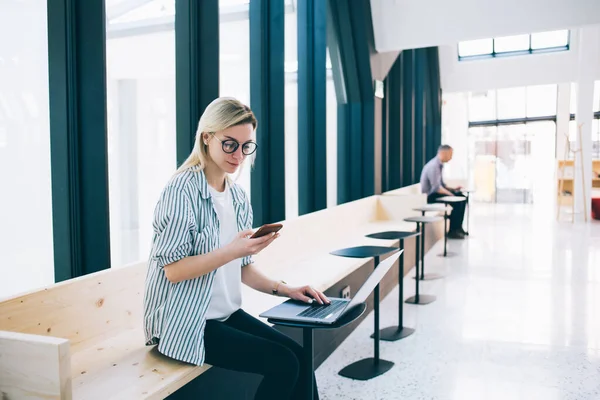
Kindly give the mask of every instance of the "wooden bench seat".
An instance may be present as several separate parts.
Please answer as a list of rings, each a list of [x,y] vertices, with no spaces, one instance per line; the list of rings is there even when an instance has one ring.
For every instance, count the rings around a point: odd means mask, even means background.
[[[53,285],[47,288],[0,302],[0,393],[4,393],[4,399],[163,399],[209,369],[209,365],[198,367],[172,360],[159,354],[154,347],[145,346],[142,328],[142,305],[146,262],[108,270]],[[369,244],[397,246],[397,241],[384,241],[366,238],[366,234],[384,230],[415,230],[415,225],[402,221],[408,215],[416,215],[412,208],[423,203],[423,196],[407,196],[401,201],[394,197],[374,196],[283,222],[282,236],[254,259],[257,265],[268,275],[292,284],[311,284],[323,292],[364,265],[369,259],[354,259],[332,256],[328,252],[344,247]],[[255,316],[285,299],[260,293],[243,286],[243,308]]]

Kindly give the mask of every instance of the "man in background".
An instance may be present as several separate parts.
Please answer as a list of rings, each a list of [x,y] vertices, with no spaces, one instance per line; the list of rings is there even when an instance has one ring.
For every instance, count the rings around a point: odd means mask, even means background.
[[[428,203],[435,203],[439,198],[447,196],[459,196],[464,197],[460,191],[461,187],[452,188],[447,186],[443,180],[443,166],[452,159],[453,153],[452,147],[448,145],[443,145],[439,147],[437,155],[424,166],[420,179],[421,191],[427,194]],[[463,239],[467,234],[462,227],[465,211],[466,201],[463,201],[450,204],[453,209],[450,216],[450,225],[448,233],[448,238],[459,239]]]

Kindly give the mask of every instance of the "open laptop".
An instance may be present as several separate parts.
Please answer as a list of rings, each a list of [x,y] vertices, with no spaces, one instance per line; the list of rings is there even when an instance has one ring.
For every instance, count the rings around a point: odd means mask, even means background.
[[[260,317],[289,321],[297,321],[326,324],[334,324],[338,319],[355,306],[365,302],[369,295],[376,287],[398,259],[404,250],[395,253],[380,263],[370,275],[363,284],[352,299],[330,298],[331,302],[329,305],[322,305],[314,301],[310,304],[291,299],[260,314]]]

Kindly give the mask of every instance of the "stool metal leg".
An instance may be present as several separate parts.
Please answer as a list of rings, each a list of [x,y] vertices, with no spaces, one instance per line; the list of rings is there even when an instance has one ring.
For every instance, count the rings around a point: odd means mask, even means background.
[[[424,229],[421,228],[421,224],[417,223],[417,231],[422,234],[416,237],[416,246],[415,250],[416,254],[415,261],[416,272],[415,283],[415,296],[408,298],[405,302],[409,304],[416,304],[423,305],[428,304],[435,301],[435,296],[429,295],[423,295],[419,294],[419,283],[420,279],[418,279],[419,275],[419,262],[421,259],[420,255],[421,243],[420,241],[423,240],[423,234]]]
[[[443,278],[443,276],[439,274],[433,273],[425,274],[425,261],[424,263],[425,255],[425,236],[426,224],[424,223],[422,224],[421,233],[422,240],[421,243],[421,271],[420,280],[434,280]]]
[[[455,253],[447,251],[448,232],[449,226],[448,228],[448,223],[449,217],[447,211],[445,211],[444,216],[444,251],[442,254],[438,254],[439,257],[452,257],[456,255]]]
[[[399,291],[398,314],[398,319],[399,321],[398,326],[393,326],[385,328],[380,331],[380,339],[386,341],[396,341],[412,335],[415,331],[413,328],[403,327],[403,303],[404,299],[403,288],[404,264],[404,254],[401,254],[399,261]],[[400,239],[399,250],[404,250],[404,239]],[[375,333],[371,337],[375,337]]]
[[[305,393],[304,398],[308,400],[313,400],[314,396],[314,390],[315,390],[313,378],[314,372],[314,363],[313,354],[314,340],[313,329],[309,328],[303,328],[303,351],[305,360],[304,361],[304,367],[305,369],[304,374],[306,378],[306,382],[304,383]]]
[[[469,235],[470,226],[469,222],[470,210],[470,202],[469,204],[470,198],[470,193],[467,192],[466,195],[466,203],[467,211],[466,209],[467,215],[467,230],[465,233],[465,235]]]
[[[389,370],[395,364],[389,361],[380,359],[380,343],[379,320],[379,307],[380,295],[379,290],[380,288],[378,284],[374,291],[374,358],[367,358],[356,362],[342,369],[339,373],[342,376],[358,380],[368,380],[383,374]],[[375,267],[376,269],[379,264],[379,256],[374,257]]]
[[[374,353],[375,363],[378,364],[380,360],[380,334],[379,330],[380,314],[379,306],[380,300],[380,287],[378,283],[374,291],[374,330],[375,340]],[[375,257],[375,269],[379,263],[379,257]]]

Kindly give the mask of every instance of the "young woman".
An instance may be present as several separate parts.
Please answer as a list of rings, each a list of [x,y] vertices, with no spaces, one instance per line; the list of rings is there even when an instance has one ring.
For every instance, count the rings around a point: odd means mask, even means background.
[[[256,151],[257,145],[253,139],[257,121],[249,108],[233,98],[218,98],[208,106],[200,120],[192,153],[165,187],[155,209],[153,242],[146,281],[144,304],[145,337],[148,345],[158,344],[158,351],[169,357],[197,365],[206,363],[228,369],[260,374],[264,376],[254,399],[279,399],[300,398],[302,349],[295,341],[241,310],[241,282],[264,293],[284,296],[307,302],[329,303],[325,295],[309,286],[290,287],[283,282],[269,279],[253,264],[252,257],[276,240],[278,233],[251,240],[252,210],[245,192],[227,177],[239,169],[245,159]]]

